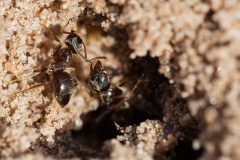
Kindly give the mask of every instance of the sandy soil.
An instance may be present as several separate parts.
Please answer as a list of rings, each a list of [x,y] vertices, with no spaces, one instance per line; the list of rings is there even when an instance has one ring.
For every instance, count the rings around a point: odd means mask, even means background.
[[[239,63],[240,25],[240,2],[236,0],[210,0],[206,1],[194,0],[138,0],[103,0],[47,1],[21,0],[17,1],[5,0],[0,2],[0,104],[0,159],[139,159],[218,159],[223,160],[240,159],[240,133],[239,129],[240,113],[239,103],[240,95],[240,67]],[[65,29],[65,31],[73,30],[80,35],[87,47],[88,57],[106,56],[107,60],[101,60],[111,79],[111,87],[118,86],[122,81],[127,83],[121,87],[123,97],[128,97],[138,80],[141,81],[126,102],[115,108],[115,103],[103,104],[97,94],[89,95],[88,79],[91,66],[78,55],[74,55],[68,67],[76,68],[67,71],[80,82],[71,98],[69,104],[64,107],[60,106],[53,95],[50,83],[43,72],[36,76],[31,76],[38,71],[49,66],[52,61],[52,51],[58,44],[43,26],[44,24],[55,33],[63,43],[67,35],[60,32],[70,18],[74,19]],[[32,86],[43,84],[38,87]]]

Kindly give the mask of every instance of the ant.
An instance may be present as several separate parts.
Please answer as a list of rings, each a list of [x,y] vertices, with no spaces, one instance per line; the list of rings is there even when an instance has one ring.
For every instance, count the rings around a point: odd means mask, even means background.
[[[65,72],[65,70],[72,70],[72,68],[68,68],[67,66],[71,60],[73,56],[73,55],[78,54],[87,62],[91,62],[97,59],[106,59],[106,57],[97,57],[90,59],[87,58],[87,54],[86,47],[79,35],[76,34],[75,31],[71,30],[71,32],[67,32],[63,30],[69,23],[72,19],[69,19],[68,23],[61,29],[61,33],[68,34],[68,35],[65,39],[64,44],[65,42],[66,47],[62,48],[62,44],[58,37],[48,28],[44,25],[45,29],[49,31],[50,35],[60,44],[52,50],[52,56],[53,62],[46,68],[45,68],[38,72],[36,72],[32,75],[27,77],[32,77],[37,75],[43,72],[46,73],[47,79],[50,79],[50,84],[55,98],[59,104],[59,105],[63,107],[67,105],[69,103],[71,96],[74,92],[74,88],[78,85],[79,81],[75,79],[73,79],[69,73]],[[17,94],[15,93],[23,92],[40,86],[43,84],[39,84],[24,90],[22,90],[11,94]],[[84,56],[80,53],[82,49],[82,44],[84,47],[85,56]],[[19,80],[14,80],[9,83],[12,83],[17,81]]]
[[[123,92],[119,87],[120,87],[126,83],[124,82],[118,86],[113,87],[115,88],[110,88],[110,79],[108,74],[104,69],[100,60],[97,60],[95,64],[91,63],[90,70],[90,75],[88,81],[91,91],[98,94],[103,104],[110,108],[114,109],[115,108],[119,108],[120,105],[131,97],[133,93],[141,81],[141,78],[139,78],[137,82],[134,86],[133,88],[127,96],[125,97],[122,96]]]

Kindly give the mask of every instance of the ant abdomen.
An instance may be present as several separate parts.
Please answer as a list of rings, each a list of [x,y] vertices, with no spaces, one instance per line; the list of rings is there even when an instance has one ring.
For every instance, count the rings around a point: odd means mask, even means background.
[[[53,89],[54,96],[57,101],[62,107],[68,104],[70,100],[72,94],[73,94],[75,86],[78,84],[77,80],[71,78],[70,74],[66,73],[68,72],[59,71],[55,71],[57,72],[53,72],[52,87],[52,91]]]
[[[89,79],[89,84],[92,90],[96,92],[98,92],[107,91],[110,87],[110,81],[109,77],[107,73],[103,68],[101,62],[100,63],[99,59],[93,67],[91,63],[91,69]]]

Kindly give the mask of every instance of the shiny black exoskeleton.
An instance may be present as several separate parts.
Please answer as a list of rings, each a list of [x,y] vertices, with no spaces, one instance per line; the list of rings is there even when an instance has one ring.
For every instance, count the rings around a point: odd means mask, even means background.
[[[69,35],[65,38],[65,41],[66,47],[62,48],[62,44],[61,42],[55,34],[49,29],[45,26],[45,27],[50,33],[54,38],[56,41],[60,43],[54,50],[53,48],[52,55],[53,61],[49,66],[46,72],[50,75],[51,85],[52,90],[55,98],[59,104],[63,107],[69,103],[72,94],[73,94],[75,86],[78,84],[78,81],[72,78],[69,73],[65,72],[66,69],[68,64],[71,60],[73,56],[73,54],[79,54],[83,57],[81,53],[80,54],[82,47],[83,44],[85,48],[85,46],[81,38],[73,31],[69,32],[61,31],[64,33]]]
[[[110,79],[108,74],[104,69],[102,66],[102,65],[101,61],[97,60],[95,64],[93,63],[91,63],[90,70],[90,75],[88,81],[90,88],[94,93],[98,94],[101,100],[102,104],[110,108],[115,108],[117,107],[126,100],[126,97],[123,97],[122,92],[122,90],[118,87],[110,88]]]
[[[74,79],[72,79],[70,75],[66,72],[62,71],[56,71],[58,72],[53,72],[52,87],[53,92],[56,99],[61,106],[64,106],[68,104],[72,94],[73,94],[75,86],[78,84],[78,81]]]
[[[141,78],[139,78],[137,82],[134,86],[133,88],[127,96],[125,96],[123,95],[123,91],[117,86],[116,86],[112,88],[110,86],[110,79],[108,73],[104,69],[100,60],[97,60],[96,63],[91,62],[90,71],[90,75],[88,81],[91,91],[92,91],[97,94],[100,98],[102,103],[102,105],[107,106],[107,107],[112,109],[117,108],[119,108],[121,104],[125,102],[126,100],[130,98],[137,87],[141,82]]]
[[[107,91],[110,87],[110,81],[109,77],[107,73],[103,68],[101,62],[102,61],[97,60],[97,61],[93,67],[93,65],[91,62],[90,70],[89,83],[90,86],[93,91],[98,92]]]

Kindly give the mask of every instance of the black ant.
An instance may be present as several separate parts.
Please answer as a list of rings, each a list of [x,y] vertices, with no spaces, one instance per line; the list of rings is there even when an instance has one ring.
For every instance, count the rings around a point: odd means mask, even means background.
[[[69,103],[71,96],[73,93],[75,86],[77,86],[79,82],[75,79],[72,78],[69,73],[65,72],[65,70],[73,69],[71,68],[67,68],[68,63],[71,61],[72,57],[74,54],[78,54],[87,62],[91,62],[97,59],[106,59],[106,57],[97,57],[90,59],[87,58],[87,54],[86,47],[79,35],[76,34],[75,31],[71,30],[71,32],[67,32],[63,29],[68,25],[71,20],[71,18],[66,25],[61,29],[61,33],[68,34],[68,35],[65,39],[65,41],[66,47],[62,48],[62,44],[58,37],[49,29],[44,25],[43,26],[48,30],[51,35],[59,44],[56,48],[54,48],[52,52],[52,56],[53,62],[47,67],[49,68],[45,68],[40,71],[35,73],[31,76],[27,77],[32,77],[37,75],[43,72],[47,73],[47,78],[50,79],[50,84],[55,98],[59,104],[63,107]],[[43,84],[38,84],[27,89],[13,93],[14,94],[28,90],[42,85]],[[85,56],[84,56],[80,53],[82,48],[82,44],[84,47]],[[11,82],[9,83],[12,83],[17,81],[19,80],[15,80]]]
[[[110,88],[110,80],[109,76],[102,66],[102,64],[100,60],[97,60],[95,64],[91,63],[90,70],[90,75],[88,81],[91,91],[98,94],[101,99],[102,103],[108,107],[112,109],[117,108],[124,102],[131,97],[133,93],[141,81],[141,78],[139,78],[137,82],[129,94],[125,97],[122,96],[123,91],[117,86],[113,88]],[[118,86],[120,86],[124,85],[124,83],[123,83]]]

